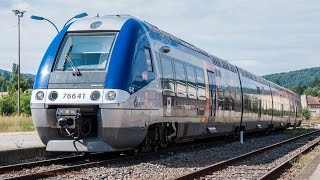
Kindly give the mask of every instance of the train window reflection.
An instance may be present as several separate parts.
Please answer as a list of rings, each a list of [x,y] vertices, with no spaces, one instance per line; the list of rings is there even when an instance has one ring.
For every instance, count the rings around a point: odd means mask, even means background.
[[[204,101],[206,97],[205,86],[204,71],[200,69],[196,69],[197,80],[198,90],[198,98],[200,99],[204,99]]]
[[[71,35],[67,36],[62,49],[58,57],[59,57],[56,63],[56,70],[72,70],[72,64],[73,64],[75,68],[79,69],[92,70],[101,70],[106,68],[107,61],[111,50],[111,47],[115,38],[115,35],[80,35],[74,34],[76,35]],[[71,59],[68,62],[67,58]],[[71,60],[72,63],[70,65]]]
[[[184,66],[183,64],[178,62],[174,62],[175,68],[176,79],[177,87],[177,92],[178,94],[183,93],[181,94],[186,95],[186,92],[185,77],[186,79]]]
[[[174,79],[172,62],[170,58],[166,56],[161,56],[162,75],[163,79],[162,82],[162,86],[164,90],[171,90],[169,91],[174,92],[175,88],[174,87]]]

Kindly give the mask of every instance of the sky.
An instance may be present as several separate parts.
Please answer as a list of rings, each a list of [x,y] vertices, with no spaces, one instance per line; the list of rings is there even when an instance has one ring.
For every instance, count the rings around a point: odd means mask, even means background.
[[[13,8],[27,11],[21,21],[21,72],[26,73],[36,74],[38,67],[47,48],[57,33],[53,26],[45,21],[38,21],[30,19],[30,15],[38,15],[51,20],[61,29],[65,22],[73,16],[82,12],[88,13],[88,17],[116,14],[129,14],[154,25],[212,54],[228,61],[258,75],[263,75],[280,72],[284,72],[306,68],[320,66],[320,0],[314,0],[207,0],[128,0],[28,0],[0,0],[0,69],[11,70],[12,64],[18,62],[18,34],[17,17],[12,13]]]

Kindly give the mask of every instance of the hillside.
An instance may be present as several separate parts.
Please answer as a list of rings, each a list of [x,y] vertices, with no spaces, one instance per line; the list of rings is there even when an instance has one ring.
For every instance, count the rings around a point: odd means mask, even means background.
[[[29,78],[33,80],[35,79],[35,75],[27,73],[21,73],[21,75]],[[8,74],[9,78],[11,74],[11,73],[12,72],[0,69],[0,76],[3,76],[3,74]]]
[[[12,77],[12,73],[8,71],[0,69],[0,92],[6,92],[15,88],[17,89],[17,71],[17,66],[15,63],[13,66],[13,72],[15,72]],[[21,76],[20,86],[22,90],[26,90],[32,88],[33,83],[35,78],[35,75],[30,74],[26,74],[22,73]]]
[[[287,88],[290,88],[294,86],[303,86],[310,87],[313,80],[316,78],[320,79],[320,67],[313,67],[315,68],[310,68],[299,70],[287,72],[278,73],[262,76],[264,78],[268,80],[281,85]]]

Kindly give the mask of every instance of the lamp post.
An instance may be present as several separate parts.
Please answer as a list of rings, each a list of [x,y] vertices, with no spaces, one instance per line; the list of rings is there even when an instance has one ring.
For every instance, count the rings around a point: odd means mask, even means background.
[[[53,22],[46,18],[39,16],[32,15],[30,18],[36,20],[43,20],[47,21],[52,24],[55,28],[58,34],[59,32],[59,31],[57,27]]]
[[[26,11],[14,10],[12,10],[14,14],[18,17],[18,96],[17,111],[18,117],[20,114],[20,56],[21,58],[20,53],[20,17],[21,19]]]
[[[59,31],[57,27],[53,22],[46,18],[39,16],[32,15],[30,18],[36,20],[43,20],[47,21],[54,26],[57,32],[59,33]],[[86,14],[88,13],[81,13],[77,15],[76,15],[68,20],[64,25],[63,27],[65,27],[71,20],[81,18],[89,15]]]
[[[71,20],[81,18],[88,16],[88,14],[86,13],[81,13],[77,15],[76,15],[68,20],[64,25],[63,27],[65,27]]]

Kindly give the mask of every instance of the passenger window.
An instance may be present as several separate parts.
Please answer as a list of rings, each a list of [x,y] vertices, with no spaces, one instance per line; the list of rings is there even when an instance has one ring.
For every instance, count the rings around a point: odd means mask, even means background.
[[[197,87],[196,80],[196,76],[194,68],[192,66],[188,66],[187,64],[186,69],[187,73],[188,89],[188,97],[191,98],[196,98],[196,85]]]
[[[145,48],[145,53],[146,57],[147,67],[149,72],[153,72],[152,60],[150,50],[149,48]]]
[[[171,59],[169,57],[165,56],[162,55],[161,57],[162,75],[162,86],[165,95],[173,95],[172,92],[173,94],[175,90],[174,83],[174,79],[172,63]]]
[[[175,66],[175,71],[177,87],[177,92],[178,96],[180,95],[185,96],[186,94],[186,90],[185,79],[186,79],[184,66],[183,64],[178,62],[174,62]]]
[[[197,80],[198,92],[198,98],[204,100],[206,99],[205,88],[205,83],[204,74],[203,70],[199,69],[196,69]]]
[[[144,49],[146,50],[138,51],[136,58],[135,56],[135,59],[133,65],[132,84],[131,86],[132,90],[132,94],[145,86],[151,81],[154,79],[155,79],[155,77],[154,73],[148,73],[150,72],[149,70],[150,66],[152,71],[152,63],[150,53],[150,49],[146,48]]]

